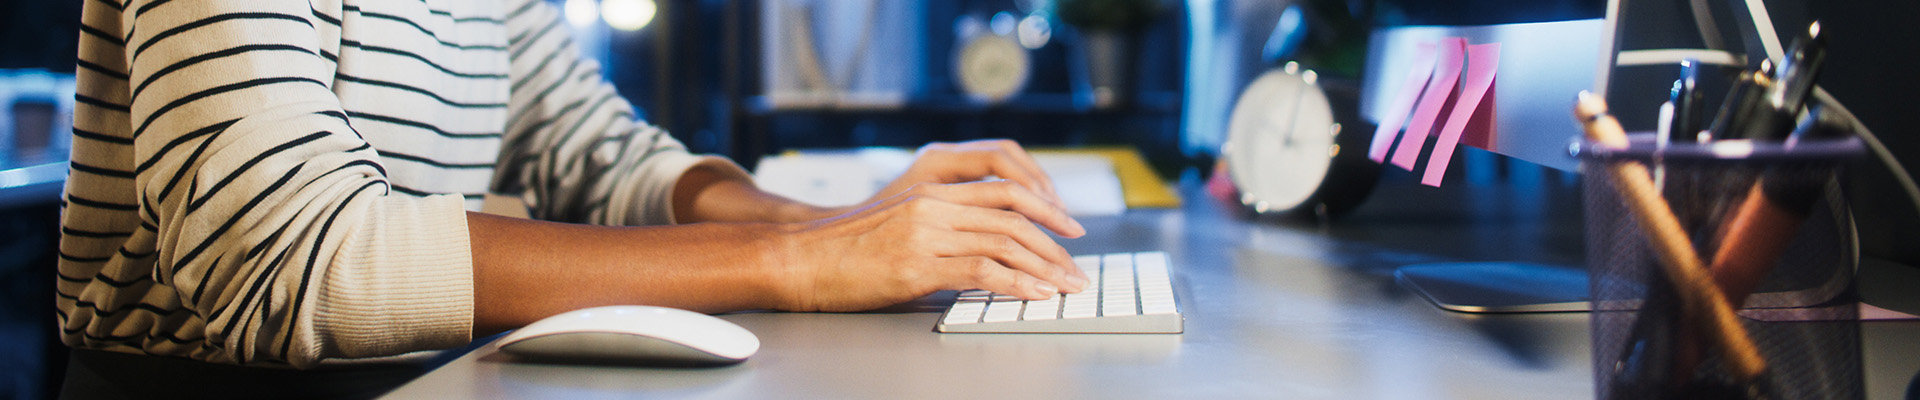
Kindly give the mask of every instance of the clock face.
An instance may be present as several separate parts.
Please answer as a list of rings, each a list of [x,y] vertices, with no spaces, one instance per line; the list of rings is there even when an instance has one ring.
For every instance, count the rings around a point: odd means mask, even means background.
[[[1230,116],[1228,141],[1222,150],[1232,180],[1242,194],[1241,202],[1261,213],[1290,211],[1300,208],[1322,189],[1339,148],[1334,141],[1340,130],[1325,93],[1315,84],[1315,75],[1311,70],[1297,73],[1275,69],[1256,79],[1239,98]]]
[[[961,89],[970,95],[990,102],[1004,100],[1022,89],[1028,79],[1030,71],[1030,62],[1027,50],[1011,39],[999,35],[983,34],[967,40],[957,57],[956,68]]]

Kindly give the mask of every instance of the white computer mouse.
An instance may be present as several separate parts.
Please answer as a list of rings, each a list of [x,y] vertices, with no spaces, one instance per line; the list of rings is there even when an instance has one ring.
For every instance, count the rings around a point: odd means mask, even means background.
[[[541,361],[632,364],[709,365],[740,363],[758,351],[761,342],[749,331],[726,320],[695,312],[665,307],[628,305],[598,307],[571,311],[545,318],[513,332],[501,339],[500,350],[516,356]]]

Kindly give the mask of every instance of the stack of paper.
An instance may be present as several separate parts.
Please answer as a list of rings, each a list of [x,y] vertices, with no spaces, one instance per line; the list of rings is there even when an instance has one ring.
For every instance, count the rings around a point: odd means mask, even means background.
[[[865,148],[856,150],[795,152],[762,158],[755,173],[756,184],[764,190],[800,201],[823,206],[853,205],[867,200],[906,170],[915,158],[910,150],[891,148]],[[1078,216],[1118,215],[1126,209],[1121,184],[1110,159],[1096,154],[1034,152],[1035,160],[1050,177],[1070,214]]]

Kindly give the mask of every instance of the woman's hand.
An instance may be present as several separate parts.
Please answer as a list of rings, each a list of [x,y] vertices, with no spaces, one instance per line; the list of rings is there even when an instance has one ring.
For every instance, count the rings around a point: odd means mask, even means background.
[[[971,180],[987,173],[1006,174],[1001,171],[1033,171],[1019,176],[1027,182],[1006,180],[953,184],[920,184],[897,190],[880,200],[840,216],[797,225],[786,240],[792,277],[782,309],[797,311],[854,311],[871,309],[907,301],[939,290],[980,289],[1032,299],[1043,299],[1061,292],[1076,293],[1089,282],[1065,250],[1039,229],[1039,225],[1068,238],[1084,236],[1086,230],[1064,212],[1054,196],[1043,196],[1029,185],[1050,186],[1023,152],[1013,153],[995,144],[996,150],[931,146],[922,153],[939,155],[934,164],[950,166],[921,168],[928,163],[917,163],[908,176],[937,180]],[[992,169],[953,168],[951,163],[965,163],[1003,162],[1010,164]]]
[[[1013,140],[996,139],[951,143],[931,143],[919,149],[915,160],[909,169],[876,194],[868,203],[874,203],[891,197],[919,184],[946,184],[972,182],[994,176],[1017,183],[1041,198],[1058,206],[1064,206],[1052,182],[1029,153]]]

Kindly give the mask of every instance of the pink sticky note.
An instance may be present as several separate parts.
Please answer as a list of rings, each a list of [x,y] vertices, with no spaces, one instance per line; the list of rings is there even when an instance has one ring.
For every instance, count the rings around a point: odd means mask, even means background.
[[[1498,102],[1494,100],[1498,92],[1498,81],[1497,77],[1486,90],[1486,94],[1472,115],[1460,140],[1460,144],[1497,152],[1496,145],[1498,137],[1497,127],[1498,115]]]
[[[1500,46],[1497,42],[1470,46],[1467,50],[1465,85],[1458,100],[1454,105],[1443,129],[1429,158],[1422,183],[1431,186],[1439,187],[1455,150],[1470,122],[1475,119],[1488,119],[1485,113],[1477,112],[1484,100],[1492,100],[1487,96],[1495,79],[1499,62]]]
[[[1438,43],[1438,57],[1434,75],[1430,80],[1414,112],[1407,129],[1393,155],[1392,164],[1411,171],[1418,155],[1443,108],[1448,105],[1449,98],[1456,90],[1462,68],[1466,43],[1465,38],[1445,38]]]
[[[1417,49],[1406,78],[1398,91],[1394,101],[1385,114],[1381,115],[1382,120],[1373,136],[1368,155],[1370,159],[1378,163],[1384,161],[1392,143],[1424,87],[1433,73],[1435,60],[1436,45],[1432,43],[1421,43]]]

